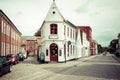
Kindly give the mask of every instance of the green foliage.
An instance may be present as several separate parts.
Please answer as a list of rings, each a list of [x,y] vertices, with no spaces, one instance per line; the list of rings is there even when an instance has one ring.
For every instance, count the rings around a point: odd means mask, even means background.
[[[118,43],[118,39],[113,39],[110,43],[108,50],[110,53],[114,53],[116,50],[116,46]]]
[[[102,53],[103,51],[103,46],[102,48],[101,44],[98,44],[98,53]]]

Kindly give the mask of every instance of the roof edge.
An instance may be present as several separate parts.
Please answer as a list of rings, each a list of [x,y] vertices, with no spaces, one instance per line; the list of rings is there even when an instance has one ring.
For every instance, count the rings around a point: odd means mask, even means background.
[[[21,36],[22,34],[13,23],[4,12],[0,9],[1,14],[3,17],[4,18],[9,22],[7,23],[10,23],[13,27],[14,25],[14,27],[20,34]]]

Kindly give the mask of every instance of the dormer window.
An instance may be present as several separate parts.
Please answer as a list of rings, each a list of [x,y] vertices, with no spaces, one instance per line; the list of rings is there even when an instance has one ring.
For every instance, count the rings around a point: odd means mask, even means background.
[[[57,34],[57,24],[51,24],[50,27],[50,33],[53,34]]]

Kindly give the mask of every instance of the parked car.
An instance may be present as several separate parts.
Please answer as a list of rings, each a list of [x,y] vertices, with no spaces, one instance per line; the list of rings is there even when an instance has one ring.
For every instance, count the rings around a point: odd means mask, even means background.
[[[24,61],[25,57],[23,53],[22,54],[21,52],[17,54],[19,58],[20,61]]]
[[[11,62],[6,60],[6,57],[4,56],[0,56],[0,76],[1,76],[6,73],[11,72],[11,69],[12,65],[11,67]]]
[[[18,55],[14,54],[8,54],[6,57],[7,60],[11,61],[11,63],[15,65],[15,64],[19,63],[19,59]]]
[[[23,54],[26,60],[27,56],[28,57],[26,52],[23,53]]]
[[[26,59],[28,56],[26,52],[24,51],[25,52],[20,52],[17,54],[21,53],[19,54],[23,54],[24,58]]]

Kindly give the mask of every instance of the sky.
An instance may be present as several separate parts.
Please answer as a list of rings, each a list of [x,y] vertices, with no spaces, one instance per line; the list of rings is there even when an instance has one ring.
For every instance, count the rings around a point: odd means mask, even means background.
[[[93,39],[103,46],[108,46],[111,40],[116,39],[118,34],[119,32],[120,34],[120,4],[119,6],[120,0],[55,0],[57,6],[59,10],[65,19],[68,20],[77,26],[90,26],[92,30],[92,35]],[[15,25],[22,34],[24,36],[32,36],[41,26],[44,20],[51,5],[53,1],[54,0],[0,0],[0,8],[9,18]]]

